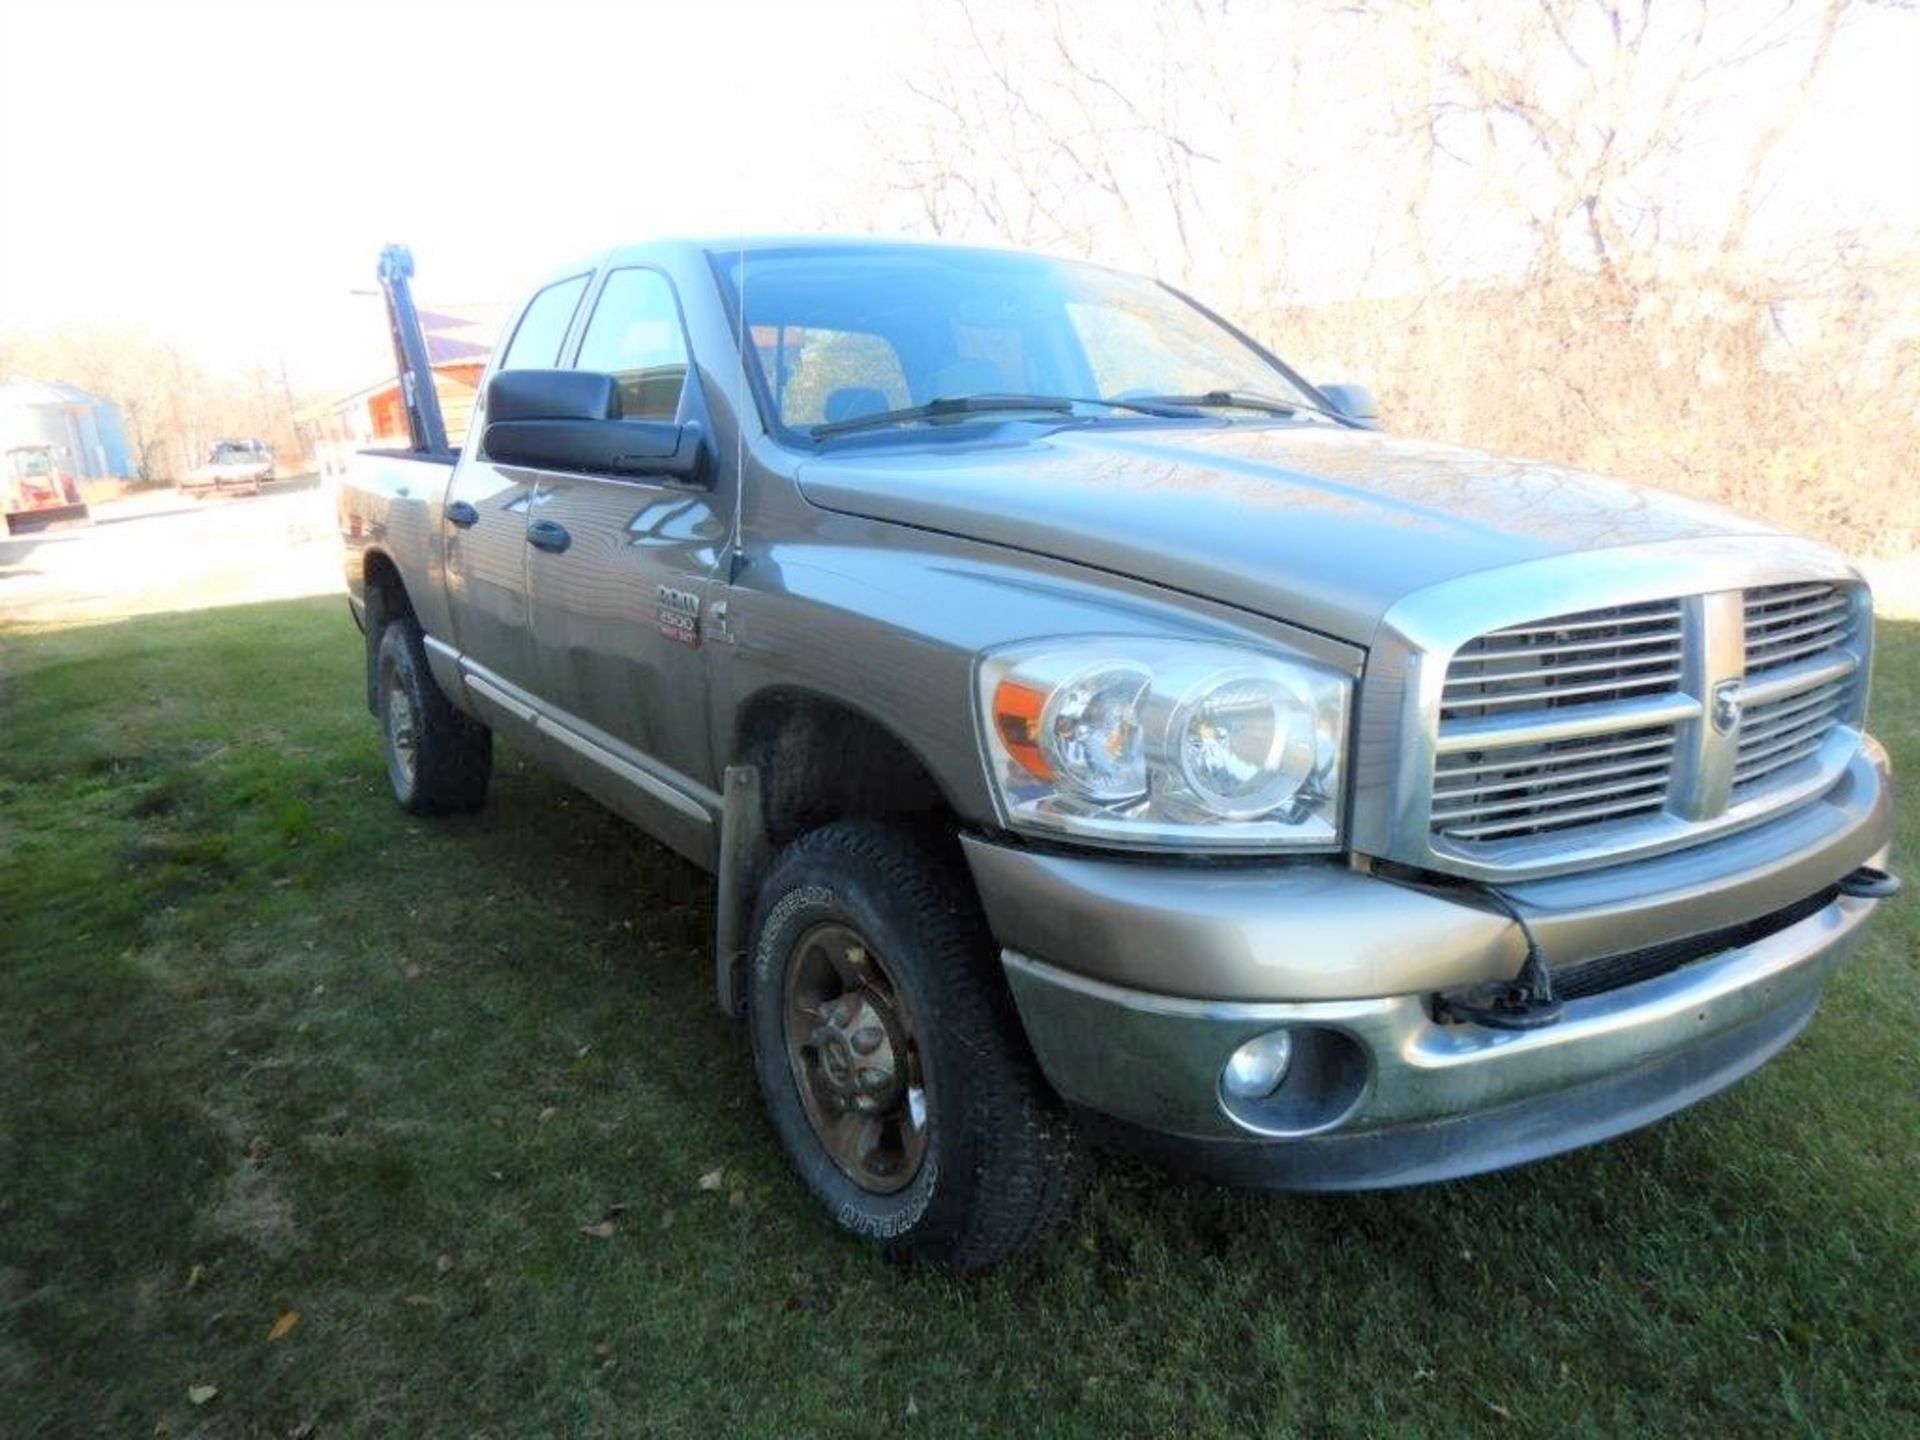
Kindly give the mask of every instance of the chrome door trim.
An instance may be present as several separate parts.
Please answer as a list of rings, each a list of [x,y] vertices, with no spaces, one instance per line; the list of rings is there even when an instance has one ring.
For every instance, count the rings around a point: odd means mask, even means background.
[[[681,774],[644,758],[612,738],[469,660],[461,662],[465,682],[472,691],[600,769],[688,819],[712,829],[720,806],[720,796]]]
[[[460,652],[453,646],[423,631],[422,639],[430,670],[435,681],[457,707],[466,710],[470,708],[465,693],[465,677],[462,671]]]

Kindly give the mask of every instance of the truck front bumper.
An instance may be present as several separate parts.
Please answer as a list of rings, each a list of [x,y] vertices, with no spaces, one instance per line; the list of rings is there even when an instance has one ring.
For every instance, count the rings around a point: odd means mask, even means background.
[[[1329,864],[1192,869],[1036,852],[974,838],[966,843],[1015,1000],[1040,1064],[1058,1093],[1161,1154],[1243,1184],[1320,1189],[1374,1188],[1439,1180],[1537,1159],[1639,1127],[1733,1083],[1787,1044],[1812,1016],[1826,975],[1853,949],[1876,902],[1831,893],[1840,877],[1884,858],[1891,823],[1883,753],[1870,745],[1830,797],[1763,830],[1632,866],[1632,875],[1517,886],[1504,899],[1526,916],[1557,974],[1636,946],[1668,944],[1713,932],[1709,948],[1662,973],[1568,1001],[1558,1023],[1530,1031],[1497,1030],[1439,1017],[1436,992],[1514,973],[1526,951],[1519,925],[1475,890],[1421,888]],[[1242,1044],[1283,1028],[1293,1059],[1274,1093],[1256,1101],[1223,1093],[1221,1072]]]

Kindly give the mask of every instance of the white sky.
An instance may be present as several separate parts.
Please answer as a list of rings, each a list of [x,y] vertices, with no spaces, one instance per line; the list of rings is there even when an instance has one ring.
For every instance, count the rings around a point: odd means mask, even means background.
[[[509,4],[498,0],[0,0],[0,330],[87,321],[147,325],[219,364],[286,357],[296,387],[341,388],[365,381],[386,353],[378,301],[369,295],[378,248],[393,239],[413,246],[423,302],[513,298],[554,265],[609,244],[663,233],[863,227],[866,216],[834,214],[835,198],[870,194],[860,117],[895,102],[925,40],[912,5],[873,0]],[[1844,35],[1827,78],[1791,146],[1775,224],[1886,222],[1920,228],[1920,26],[1868,13]]]
[[[422,300],[512,299],[553,266],[610,244],[665,233],[820,226],[820,198],[860,147],[853,105],[916,32],[906,7],[881,3],[507,4],[476,0],[256,0],[0,3],[0,326],[34,328],[69,320],[144,323],[217,360],[286,354],[296,385],[352,384],[386,351],[378,300],[348,293],[373,289],[377,252],[389,240],[412,246]]]

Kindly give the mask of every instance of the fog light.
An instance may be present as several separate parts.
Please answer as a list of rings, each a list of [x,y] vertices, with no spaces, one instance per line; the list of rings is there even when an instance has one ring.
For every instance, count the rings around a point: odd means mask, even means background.
[[[1244,1100],[1259,1100],[1271,1095],[1285,1078],[1292,1056],[1293,1046],[1290,1031],[1278,1029],[1256,1037],[1242,1045],[1231,1055],[1222,1071],[1221,1088],[1227,1096]]]

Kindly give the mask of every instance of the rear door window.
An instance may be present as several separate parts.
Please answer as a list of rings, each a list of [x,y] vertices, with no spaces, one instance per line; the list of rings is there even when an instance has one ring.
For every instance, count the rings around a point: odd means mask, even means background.
[[[665,276],[654,270],[636,267],[611,271],[596,302],[575,363],[576,368],[614,375],[621,393],[624,419],[669,420],[677,418],[688,367],[688,351],[673,291]]]
[[[539,291],[524,311],[498,367],[501,371],[528,368],[552,368],[558,365],[561,347],[589,277],[582,275],[558,282]]]

